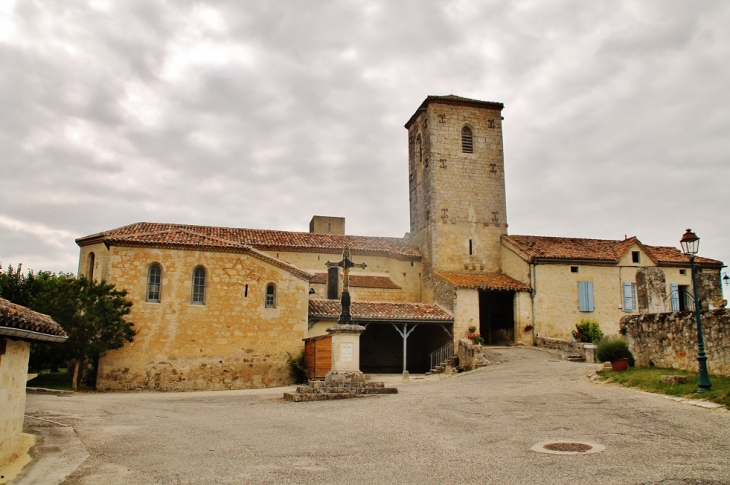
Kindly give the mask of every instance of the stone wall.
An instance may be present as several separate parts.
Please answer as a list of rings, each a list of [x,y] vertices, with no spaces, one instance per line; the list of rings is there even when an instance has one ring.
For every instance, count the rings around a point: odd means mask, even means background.
[[[474,344],[468,339],[459,339],[457,348],[457,352],[459,359],[459,368],[466,371],[471,370],[485,365],[485,357],[482,351],[482,346]]]
[[[654,267],[647,267],[637,270],[636,275],[637,298],[640,313],[659,313],[671,311],[671,301],[669,297],[665,273],[662,269]]]
[[[295,354],[303,348],[302,340],[306,335],[308,308],[308,281],[286,270],[263,261],[251,255],[170,249],[130,248],[111,246],[109,282],[127,290],[133,305],[129,318],[137,332],[134,342],[101,357],[96,387],[101,390],[123,389],[174,390],[233,389],[278,386],[291,383],[286,361],[288,353]],[[160,302],[150,302],[145,300],[147,271],[154,262],[162,267],[162,285]],[[205,304],[191,304],[191,286],[193,270],[200,265],[206,269],[206,287]],[[265,287],[274,282],[276,289],[276,303],[274,308],[265,307]]]
[[[628,316],[621,319],[621,328],[626,334],[632,352],[639,367],[647,367],[652,364],[662,368],[673,368],[697,371],[697,333],[694,312],[677,312]],[[706,350],[708,371],[713,374],[730,376],[730,311],[725,309],[702,311],[702,324]]]
[[[572,341],[542,337],[536,337],[536,345],[541,347],[559,350],[567,353],[585,356],[586,362],[595,362],[595,353],[596,345],[594,344]]]
[[[0,467],[12,461],[16,458],[21,439],[23,426],[26,396],[25,392],[26,388],[29,353],[30,347],[28,343],[0,337]]]

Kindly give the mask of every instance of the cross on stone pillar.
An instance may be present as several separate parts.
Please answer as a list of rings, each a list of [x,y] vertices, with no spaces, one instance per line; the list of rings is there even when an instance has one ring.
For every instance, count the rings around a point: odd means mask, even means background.
[[[332,337],[332,367],[325,377],[326,383],[364,382],[364,377],[359,368],[359,341],[360,335],[366,328],[353,323],[350,311],[351,301],[349,290],[349,270],[356,267],[364,269],[368,266],[364,263],[356,264],[350,259],[350,246],[345,246],[341,261],[335,263],[328,261],[325,265],[329,268],[338,267],[343,269],[343,289],[341,297],[341,312],[336,325],[326,330]]]
[[[355,264],[350,258],[350,249],[349,245],[346,245],[343,251],[342,260],[335,263],[328,261],[324,265],[329,268],[334,267],[339,267],[343,269],[343,289],[341,297],[341,313],[337,323],[339,325],[352,325],[352,320],[350,312],[351,300],[349,293],[349,272],[350,268],[359,268],[364,269],[367,267],[366,263]]]

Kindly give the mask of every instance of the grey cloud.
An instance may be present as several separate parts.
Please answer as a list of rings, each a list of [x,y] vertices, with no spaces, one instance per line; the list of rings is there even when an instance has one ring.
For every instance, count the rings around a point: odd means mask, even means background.
[[[109,13],[80,2],[20,2],[12,19],[22,38],[0,43],[0,99],[6,108],[0,119],[4,186],[0,215],[73,235],[62,249],[48,244],[42,237],[0,226],[0,261],[34,261],[49,269],[74,271],[78,250],[72,238],[142,220],[295,230],[305,230],[313,213],[346,216],[349,233],[401,236],[408,228],[406,133],[402,126],[427,94],[454,94],[503,102],[508,214],[511,233],[615,238],[634,234],[647,244],[676,244],[685,226],[697,229],[705,255],[730,262],[730,237],[721,225],[726,219],[730,116],[726,91],[729,14],[721,2],[617,2],[429,2],[173,2],[113,2]],[[174,53],[188,54],[204,43],[218,47],[202,54],[172,80],[169,76]],[[79,141],[68,138],[72,127],[88,128]]]

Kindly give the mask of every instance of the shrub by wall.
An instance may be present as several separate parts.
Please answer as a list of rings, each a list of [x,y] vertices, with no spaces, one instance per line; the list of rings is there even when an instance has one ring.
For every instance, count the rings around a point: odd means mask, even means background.
[[[635,358],[637,367],[647,367],[652,364],[658,367],[683,369],[693,371],[697,371],[697,333],[694,312],[675,312],[625,316],[620,321],[621,330],[626,336]],[[730,312],[727,308],[701,312],[708,371],[712,374],[730,376]]]

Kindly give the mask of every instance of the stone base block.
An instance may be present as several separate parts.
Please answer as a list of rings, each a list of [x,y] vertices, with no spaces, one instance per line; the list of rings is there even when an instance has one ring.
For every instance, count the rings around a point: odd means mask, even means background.
[[[361,373],[357,381],[317,381],[313,380],[309,381],[308,385],[298,386],[294,393],[285,393],[283,397],[286,401],[297,402],[342,399],[346,399],[373,395],[388,394],[398,394],[397,388],[385,387],[384,382],[371,382],[364,379],[359,380],[362,375]]]
[[[365,374],[360,371],[340,371],[332,370],[326,374],[325,379],[325,383],[342,383],[365,382],[366,380]]]
[[[660,378],[661,381],[665,383],[671,384],[675,384],[686,383],[688,382],[687,377],[688,376],[680,375],[662,375]]]

